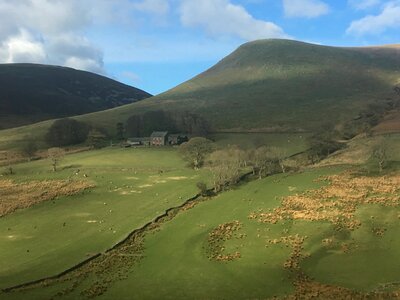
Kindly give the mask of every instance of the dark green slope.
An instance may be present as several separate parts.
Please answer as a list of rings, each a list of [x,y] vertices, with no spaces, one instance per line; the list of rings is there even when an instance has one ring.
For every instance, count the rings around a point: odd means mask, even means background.
[[[7,128],[60,117],[78,115],[111,108],[134,102],[149,97],[148,93],[120,83],[105,77],[88,72],[62,67],[32,64],[0,64],[0,128]]]

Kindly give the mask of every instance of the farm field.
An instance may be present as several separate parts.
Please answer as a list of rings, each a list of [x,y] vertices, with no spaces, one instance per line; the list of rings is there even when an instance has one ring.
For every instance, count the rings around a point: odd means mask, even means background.
[[[131,240],[108,255],[58,279],[2,295],[4,299],[45,299],[53,297],[64,299],[83,299],[97,296],[101,299],[202,299],[254,299],[294,297],[301,295],[306,299],[318,295],[324,299],[379,297],[399,297],[397,282],[399,265],[396,258],[400,245],[396,240],[399,233],[400,194],[398,173],[391,173],[384,176],[366,177],[349,166],[317,168],[296,174],[282,174],[247,183],[194,206],[189,206],[179,211],[174,218],[167,219],[151,229],[145,234]]]
[[[400,217],[400,180],[395,149],[398,143],[398,135],[386,135],[390,167],[386,175],[372,174],[367,176],[362,166],[343,165],[310,168],[298,173],[279,174],[260,180],[251,180],[211,198],[199,198],[176,209],[198,193],[196,182],[205,181],[211,186],[212,175],[205,167],[197,172],[187,167],[175,148],[110,148],[67,155],[62,161],[58,172],[52,172],[49,159],[14,165],[15,175],[0,177],[1,194],[18,200],[24,205],[11,209],[7,202],[0,203],[0,257],[0,290],[59,274],[93,256],[90,261],[62,275],[9,291],[0,292],[1,299],[133,299],[175,299],[261,299],[321,295],[324,299],[350,297],[398,297],[398,264],[396,258],[400,245],[397,240]],[[265,144],[269,146],[285,147],[288,156],[306,150],[306,134],[243,134],[221,133],[213,136],[218,148],[236,144],[243,148]],[[167,211],[167,215],[148,224]],[[367,143],[378,142],[376,137]],[[130,233],[146,225],[145,229]]]
[[[3,288],[57,274],[97,253],[104,251],[123,239],[133,230],[141,227],[169,208],[182,204],[185,200],[197,194],[196,183],[201,180],[207,181],[208,172],[204,170],[196,172],[186,167],[174,149],[122,149],[118,148],[87,152],[66,156],[61,163],[59,172],[52,172],[49,160],[43,160],[14,165],[15,176],[0,177],[0,182],[7,182],[10,194],[16,193],[26,202],[42,197],[46,200],[26,209],[21,209],[0,218],[0,288]],[[88,185],[86,189],[77,191],[69,196],[62,196],[51,188],[53,181],[55,190],[61,190],[60,182],[83,182]],[[34,195],[28,192],[30,183],[38,192]]]

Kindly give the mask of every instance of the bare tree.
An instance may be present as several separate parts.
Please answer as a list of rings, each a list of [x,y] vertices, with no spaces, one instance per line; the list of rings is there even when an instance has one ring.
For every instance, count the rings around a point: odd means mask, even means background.
[[[184,159],[195,169],[199,169],[203,165],[206,155],[212,152],[213,148],[213,142],[205,138],[200,137],[196,137],[191,139],[187,142],[182,144],[179,149],[180,153],[182,154]]]
[[[253,154],[252,160],[253,174],[257,173],[260,180],[261,179],[268,173],[268,171],[272,164],[272,160],[270,151],[268,147],[264,146],[263,146],[256,149]]]
[[[61,148],[56,147],[48,149],[48,157],[51,161],[52,167],[54,172],[58,171],[57,170],[57,168],[60,162],[64,157],[65,155],[65,151]]]
[[[372,159],[378,164],[379,172],[382,172],[385,168],[387,164],[387,156],[386,145],[382,140],[373,150],[372,155]]]
[[[279,166],[282,172],[282,173],[286,173],[286,169],[287,169],[285,162],[285,161],[287,157],[287,153],[286,149],[277,147],[269,147],[271,159],[275,161]]]
[[[218,150],[210,154],[208,162],[211,171],[213,175],[214,183],[214,191],[218,192],[222,190],[224,186],[236,184],[239,180],[240,176],[242,162],[240,156],[241,153],[239,149],[235,148],[231,148],[224,150]]]

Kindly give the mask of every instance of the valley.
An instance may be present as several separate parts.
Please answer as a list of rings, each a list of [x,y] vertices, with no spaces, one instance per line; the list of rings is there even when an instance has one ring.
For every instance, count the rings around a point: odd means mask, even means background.
[[[400,65],[397,47],[348,48],[323,46],[294,41],[273,39],[247,43],[204,73],[160,95],[110,109],[0,130],[0,300],[41,299],[400,299],[398,252],[400,248],[398,240],[400,216],[400,130],[398,126],[400,98],[398,92]]]

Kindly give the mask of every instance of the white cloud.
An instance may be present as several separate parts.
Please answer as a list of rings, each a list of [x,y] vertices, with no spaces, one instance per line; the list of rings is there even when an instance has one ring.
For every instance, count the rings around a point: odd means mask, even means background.
[[[400,28],[400,1],[391,1],[385,5],[381,13],[377,15],[369,15],[361,19],[352,22],[350,26],[346,30],[347,34],[358,35],[375,34],[379,34],[389,29]]]
[[[358,10],[364,10],[369,9],[376,6],[381,3],[381,0],[349,0],[349,5]]]
[[[313,18],[321,16],[327,14],[330,10],[329,6],[325,3],[319,0],[283,0],[283,5],[285,16],[291,18],[296,17]]]
[[[109,24],[130,25],[135,24],[134,14],[143,13],[156,16],[163,16],[169,13],[170,7],[168,0],[120,0],[116,1],[108,0],[19,0],[0,0],[0,62],[15,63],[19,62],[46,63],[73,67],[99,73],[105,73],[103,62],[103,52],[86,37],[87,30],[99,25]]]
[[[11,37],[7,40],[3,42],[2,49],[1,53],[5,56],[2,56],[3,61],[7,63],[11,63],[17,61],[28,61],[34,63],[42,63],[46,61],[46,55],[45,50],[42,44],[34,39],[30,33],[22,29],[18,35]]]
[[[80,1],[76,0],[63,1],[59,0],[21,0],[17,1],[4,0],[0,1],[0,17],[2,21],[0,32],[0,62],[15,63],[19,62],[44,63],[74,67],[104,74],[102,52],[86,39],[83,32],[91,23],[90,6],[81,5]]]
[[[199,27],[205,29],[208,34],[215,36],[234,36],[249,41],[264,38],[281,38],[288,37],[281,28],[274,23],[256,19],[249,14],[243,6],[231,4],[229,0],[204,0],[200,1],[186,0],[182,0],[180,11],[182,24],[187,27]]]
[[[103,59],[103,53],[98,48],[94,47],[88,39],[82,36],[71,34],[63,34],[56,37],[52,37],[49,41],[45,42],[46,52],[48,53],[48,57],[47,61],[52,64],[61,64],[61,65],[78,69],[86,70],[97,73],[104,73],[103,66],[104,66]]]

